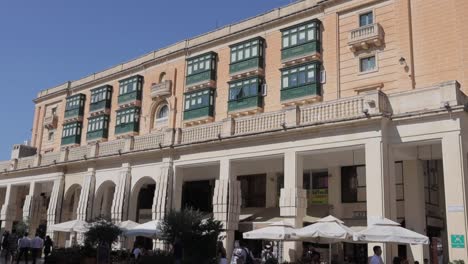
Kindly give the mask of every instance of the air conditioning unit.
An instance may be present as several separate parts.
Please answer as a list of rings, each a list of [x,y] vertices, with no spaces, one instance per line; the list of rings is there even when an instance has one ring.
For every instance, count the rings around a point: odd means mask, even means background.
[[[327,71],[323,70],[321,71],[320,72],[320,83],[323,84],[326,82],[326,72]]]
[[[266,96],[267,94],[267,89],[268,87],[266,83],[264,83],[263,85],[262,83],[261,92],[262,96]]]

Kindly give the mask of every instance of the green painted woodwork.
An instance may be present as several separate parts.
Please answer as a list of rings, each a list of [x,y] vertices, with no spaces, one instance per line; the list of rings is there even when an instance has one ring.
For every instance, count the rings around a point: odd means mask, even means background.
[[[261,107],[263,106],[263,96],[258,95],[256,96],[248,97],[235,100],[232,100],[228,102],[228,111],[230,112],[248,108],[252,108]]]
[[[66,145],[75,144],[80,144],[81,142],[81,135],[73,135],[75,136],[63,137],[61,140],[61,144],[62,146]]]
[[[103,110],[110,108],[110,105],[111,101],[109,100],[103,100],[105,101],[100,101],[95,103],[91,103],[90,106],[90,111],[94,111]]]
[[[206,81],[215,80],[215,70],[210,70],[206,71],[195,74],[190,75],[186,77],[186,85],[190,85]]]
[[[320,87],[321,86],[316,83],[312,84],[284,89],[281,90],[281,101],[290,100],[292,99],[304,97],[316,95],[320,95]]]
[[[233,74],[239,72],[245,71],[249,69],[263,68],[263,58],[261,57],[255,57],[253,58],[233,63],[230,64],[230,74]]]
[[[108,136],[108,130],[106,129],[102,129],[100,130],[89,132],[87,134],[87,140],[100,139],[109,137]]]
[[[140,100],[141,100],[141,90],[139,91],[137,90],[135,91],[121,95],[119,95],[118,99],[118,103],[120,104],[133,101]]]
[[[286,48],[282,49],[281,53],[282,59],[283,60],[292,59],[290,58],[295,58],[307,55],[315,52],[319,53],[320,51],[320,42],[318,41],[310,41],[312,42],[307,42],[303,44]]]
[[[208,106],[204,107],[190,110],[185,110],[184,113],[184,120],[188,120],[197,118],[206,117],[212,117],[214,108],[213,106]]]
[[[139,123],[137,122],[133,122],[129,123],[123,123],[115,126],[115,134],[120,134],[132,132],[138,132],[139,130]]]
[[[70,109],[72,110],[66,110],[64,116],[66,119],[71,118],[82,116],[84,111],[83,107],[79,107],[81,108]]]

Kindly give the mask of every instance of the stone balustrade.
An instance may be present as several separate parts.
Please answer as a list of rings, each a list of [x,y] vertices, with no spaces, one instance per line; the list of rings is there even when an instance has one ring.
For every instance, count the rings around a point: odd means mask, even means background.
[[[380,46],[383,44],[384,38],[384,33],[382,27],[377,23],[373,23],[375,24],[366,25],[350,31],[348,40],[348,44],[353,52],[354,52],[360,49],[364,49],[364,50],[368,49],[371,45]]]
[[[171,94],[171,87],[172,83],[171,80],[167,80],[160,83],[154,84],[153,84],[151,88],[151,97],[154,98],[168,96],[172,95]]]
[[[324,123],[361,118],[369,118],[376,115],[383,115],[391,113],[390,105],[386,95],[379,91],[372,91],[357,96],[299,107],[285,108],[279,111],[258,114],[236,118],[227,118],[221,121],[196,126],[177,129],[167,129],[144,135],[124,138],[102,143],[93,143],[89,145],[69,148],[64,148],[57,152],[47,153],[5,162],[0,162],[0,172],[5,170],[17,170],[50,165],[58,163],[77,161],[115,155],[120,155],[135,151],[154,150],[174,146],[190,144],[241,136],[246,136],[261,133],[275,131],[300,126],[319,125]]]

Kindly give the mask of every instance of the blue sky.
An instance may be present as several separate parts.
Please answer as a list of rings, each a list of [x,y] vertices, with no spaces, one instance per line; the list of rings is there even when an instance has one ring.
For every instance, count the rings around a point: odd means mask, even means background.
[[[83,0],[75,1],[53,0],[0,0],[0,76],[2,93],[0,97],[0,160],[9,159],[11,145],[30,139],[33,115],[33,101],[38,91],[63,83],[69,80],[74,80],[179,41],[214,29],[218,26],[229,24],[290,3],[291,0],[183,0],[176,1],[150,0],[125,1],[121,0]]]

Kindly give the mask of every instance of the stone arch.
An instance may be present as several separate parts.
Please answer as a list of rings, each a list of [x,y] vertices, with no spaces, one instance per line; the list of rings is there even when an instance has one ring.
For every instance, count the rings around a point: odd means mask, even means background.
[[[159,83],[161,83],[165,81],[166,79],[167,74],[165,72],[161,72],[159,76]]]
[[[172,109],[168,101],[164,99],[157,101],[153,103],[151,114],[151,129],[154,130],[160,130],[168,127],[169,123],[169,117],[171,113],[171,109]],[[163,111],[165,115],[161,115]]]
[[[137,222],[143,220],[139,218],[141,215],[139,211],[142,206],[142,202],[145,202],[143,210],[148,211],[144,214],[150,214],[149,219],[147,215],[144,220],[148,220],[152,218],[152,209],[154,201],[154,197],[156,194],[156,181],[152,177],[146,176],[139,179],[134,185],[131,191],[130,202],[129,219]],[[145,193],[142,193],[143,189]]]
[[[79,201],[81,194],[82,186],[79,184],[74,184],[69,187],[65,193],[62,206],[61,215],[61,222],[64,222],[77,219],[77,210]]]
[[[92,217],[94,218],[98,217],[102,217],[110,220],[112,215],[112,206],[116,189],[116,185],[112,180],[108,180],[101,183],[95,193],[94,204],[92,212]]]

